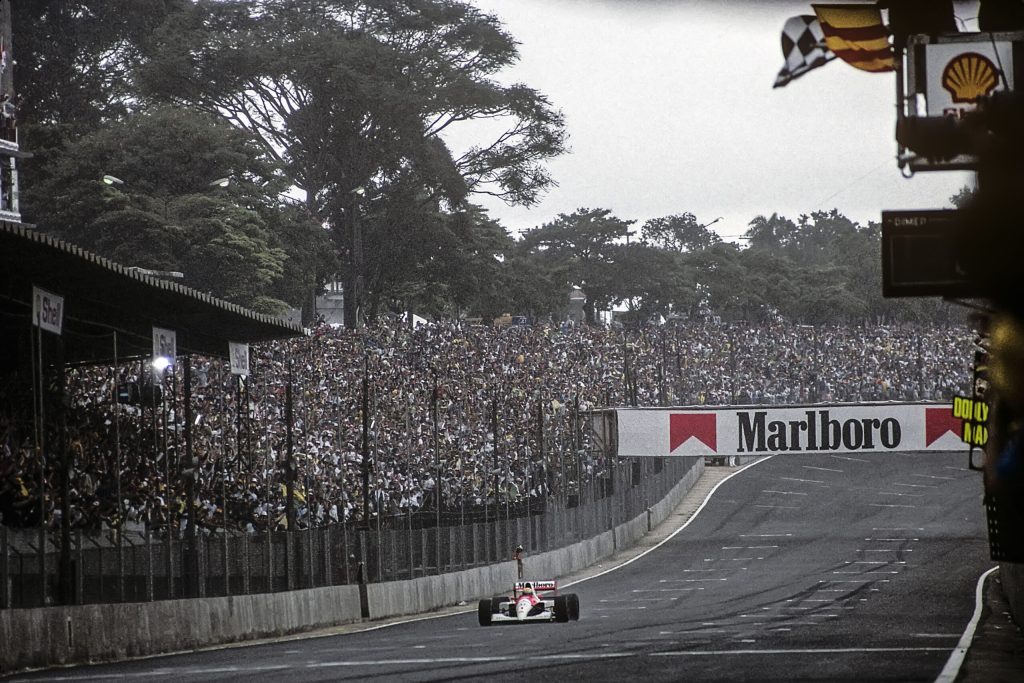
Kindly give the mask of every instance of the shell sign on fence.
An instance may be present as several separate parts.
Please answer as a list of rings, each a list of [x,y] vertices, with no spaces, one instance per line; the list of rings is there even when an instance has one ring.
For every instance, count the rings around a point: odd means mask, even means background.
[[[960,451],[966,449],[961,437],[961,420],[954,417],[951,404],[881,403],[877,404],[796,406],[776,408],[750,406],[725,408],[635,409],[616,409],[618,428],[618,455],[624,457],[717,456],[805,453],[905,452],[910,451]]]

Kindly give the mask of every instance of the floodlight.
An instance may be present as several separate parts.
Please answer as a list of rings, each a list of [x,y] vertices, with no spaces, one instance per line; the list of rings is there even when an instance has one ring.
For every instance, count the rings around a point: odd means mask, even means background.
[[[219,187],[223,188],[228,186],[230,182],[230,177],[225,177],[214,180],[208,184],[212,187]]]
[[[108,185],[123,185],[126,183],[121,179],[111,175],[102,175],[102,182]]]
[[[171,363],[170,359],[164,356],[159,356],[153,359],[152,364],[153,369],[161,372],[165,370]]]

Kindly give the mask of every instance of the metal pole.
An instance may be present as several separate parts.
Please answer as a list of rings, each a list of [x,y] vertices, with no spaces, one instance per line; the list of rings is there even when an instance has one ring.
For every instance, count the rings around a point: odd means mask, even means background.
[[[46,536],[47,522],[46,499],[46,468],[44,390],[42,340],[41,328],[37,321],[35,350],[38,355],[38,362],[34,364],[32,378],[33,382],[35,427],[36,453],[39,463],[39,480],[38,485],[39,507],[39,568],[41,605],[46,606],[48,601],[46,581],[47,570],[46,555]],[[30,335],[30,345],[32,340],[32,335]]]
[[[70,471],[72,464],[67,439],[67,431],[65,405],[66,379],[64,361],[64,346],[62,337],[57,336],[54,363],[56,375],[56,393],[54,404],[56,427],[57,449],[60,465],[61,505],[61,517],[60,582],[60,591],[62,604],[71,604],[77,601],[73,591],[75,584],[72,574],[70,515]],[[77,571],[81,571],[80,564]]]
[[[115,446],[115,493],[117,497],[117,520],[118,574],[118,600],[124,603],[125,597],[123,532],[125,523],[121,482],[122,459],[121,450],[120,419],[120,403],[118,393],[118,332],[113,330],[113,371]]]
[[[286,463],[285,467],[286,485],[286,521],[288,533],[295,530],[294,487],[293,436],[293,393],[292,389],[293,377],[293,366],[292,361],[289,357],[288,366],[288,377],[286,385],[285,407],[286,435]]]
[[[190,580],[188,586],[188,595],[198,597],[200,593],[199,588],[199,571],[198,552],[196,544],[196,531],[195,498],[199,464],[193,453],[191,371],[191,358],[188,354],[183,357],[183,386],[185,419],[184,423],[186,475],[186,516],[188,528],[187,539],[187,551]],[[174,417],[177,423],[177,410]]]
[[[441,479],[438,428],[438,411],[439,389],[436,368],[433,372],[432,412],[435,477],[435,500],[436,516],[435,539],[436,552],[435,559],[439,573],[440,571],[440,538],[441,516]]]
[[[362,383],[362,433],[361,454],[362,458],[361,465],[363,501],[363,523],[369,525],[370,477],[369,450],[369,392],[368,369],[368,354],[364,345],[364,369]]]
[[[496,396],[493,395],[491,409],[493,465],[493,485],[495,500],[495,518],[497,519],[499,512],[499,449],[498,422],[498,408]]]

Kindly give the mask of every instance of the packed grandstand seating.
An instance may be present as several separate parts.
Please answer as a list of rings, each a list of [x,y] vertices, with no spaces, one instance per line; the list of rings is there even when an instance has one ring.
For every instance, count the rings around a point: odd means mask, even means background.
[[[72,465],[69,513],[72,528],[98,532],[114,528],[182,532],[186,523],[186,491],[192,488],[196,529],[207,534],[222,529],[253,531],[285,527],[287,461],[286,384],[293,386],[292,470],[296,523],[300,528],[362,519],[362,401],[364,373],[368,380],[369,448],[372,460],[370,515],[382,517],[435,509],[439,489],[442,510],[465,509],[573,493],[607,472],[608,463],[591,446],[581,414],[603,406],[766,404],[947,399],[969,386],[971,333],[966,327],[913,324],[813,327],[780,321],[752,324],[703,319],[629,329],[557,325],[494,327],[455,322],[409,327],[401,321],[380,321],[357,333],[321,325],[309,337],[254,348],[252,374],[244,380],[229,374],[221,359],[193,358],[193,451],[198,461],[194,476],[185,459],[181,372],[163,372],[164,394],[145,389],[152,370],[142,363],[68,370],[67,424]],[[36,453],[33,414],[13,382],[0,388],[0,514],[7,527],[61,526],[56,458],[41,463]],[[40,502],[40,476],[46,481],[44,501]],[[143,391],[125,391],[133,383]]]

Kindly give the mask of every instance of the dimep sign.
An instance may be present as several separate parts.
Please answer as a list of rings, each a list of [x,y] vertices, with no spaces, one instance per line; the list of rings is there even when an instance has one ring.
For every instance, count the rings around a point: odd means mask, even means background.
[[[618,455],[625,457],[644,457],[762,455],[791,453],[839,453],[927,451],[959,451],[965,449],[961,436],[961,421],[953,416],[952,406],[945,404],[884,403],[860,405],[823,405],[776,408],[744,407],[699,409],[621,409],[616,411],[618,426]]]

